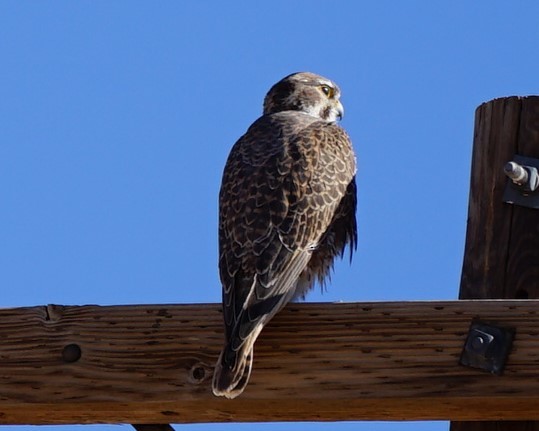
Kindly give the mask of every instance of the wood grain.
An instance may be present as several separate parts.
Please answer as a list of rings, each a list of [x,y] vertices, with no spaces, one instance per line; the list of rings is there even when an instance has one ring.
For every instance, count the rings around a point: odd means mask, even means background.
[[[539,158],[539,96],[527,97],[511,97],[493,100],[480,106],[476,112],[468,220],[465,252],[459,297],[464,299],[481,298],[539,298],[539,211],[502,202],[503,190],[507,181],[502,169],[506,162],[512,160],[515,154]],[[539,422],[514,422],[452,423],[451,431],[481,431],[485,430],[508,431],[539,431]],[[528,414],[517,419],[531,419]]]
[[[459,298],[467,299],[503,298],[506,282],[506,269],[511,231],[511,221],[514,207],[503,202],[502,197],[506,182],[503,167],[507,161],[511,161],[516,151],[522,101],[519,97],[501,98],[481,105],[476,111],[471,176],[466,242]]]
[[[511,222],[511,232],[506,273],[507,271],[504,298],[539,298],[539,210],[516,206],[511,206],[512,213]],[[522,99],[522,104],[516,153],[522,155],[539,159],[539,97],[528,97]],[[539,423],[537,429],[539,430]]]
[[[503,419],[539,419],[539,301],[508,301],[401,302],[389,303],[292,304],[280,313],[263,332],[255,352],[255,365],[250,385],[242,396],[235,400],[215,398],[210,391],[212,369],[222,343],[221,311],[219,305],[47,306],[0,310],[0,424],[137,423],[322,420],[409,420],[432,419],[484,420]],[[497,376],[457,365],[470,322],[474,317],[516,328],[517,338],[504,375]],[[61,352],[69,344],[80,345],[81,358],[74,362],[65,362]]]

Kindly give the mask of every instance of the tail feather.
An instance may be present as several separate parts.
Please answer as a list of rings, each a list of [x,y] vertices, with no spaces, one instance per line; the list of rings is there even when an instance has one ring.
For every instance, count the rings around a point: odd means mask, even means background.
[[[232,399],[241,394],[247,385],[251,372],[253,360],[253,347],[256,340],[266,323],[292,299],[295,293],[298,278],[311,257],[311,251],[301,249],[294,252],[274,284],[272,292],[268,296],[267,288],[262,285],[258,285],[256,276],[250,291],[249,296],[246,300],[249,306],[244,305],[234,319],[235,323],[227,332],[228,339],[216,365],[213,378],[212,387],[214,395]],[[258,296],[256,288],[260,288],[264,295]]]
[[[254,344],[261,331],[266,323],[266,319],[262,319],[253,329],[251,333],[245,338],[238,349],[231,348],[234,343],[230,339],[223,349],[220,355],[215,368],[212,384],[212,390],[215,396],[223,396],[227,398],[232,399],[240,395],[244,390],[248,383],[252,368],[254,351]]]
[[[250,343],[250,346],[242,346],[243,348],[239,351],[231,351],[227,345],[221,353],[218,361],[216,365],[212,383],[212,389],[215,396],[223,396],[232,400],[243,392],[249,380],[252,368],[253,358],[253,343]],[[230,363],[226,358],[233,359]],[[248,351],[244,348],[248,347]],[[229,357],[233,354],[233,358]]]

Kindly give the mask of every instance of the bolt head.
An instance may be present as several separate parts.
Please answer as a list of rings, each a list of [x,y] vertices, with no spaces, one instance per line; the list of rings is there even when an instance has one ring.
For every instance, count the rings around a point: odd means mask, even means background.
[[[488,355],[489,347],[493,346],[494,340],[494,336],[484,331],[483,331],[476,328],[471,330],[469,336],[467,346],[469,350],[475,354],[482,356],[486,358]]]

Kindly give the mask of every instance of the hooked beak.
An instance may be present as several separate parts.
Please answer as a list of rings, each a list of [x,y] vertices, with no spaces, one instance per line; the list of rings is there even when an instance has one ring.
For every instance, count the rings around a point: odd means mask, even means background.
[[[344,115],[344,108],[340,101],[338,100],[337,100],[335,108],[337,115],[337,117],[339,121],[342,120],[342,119]]]

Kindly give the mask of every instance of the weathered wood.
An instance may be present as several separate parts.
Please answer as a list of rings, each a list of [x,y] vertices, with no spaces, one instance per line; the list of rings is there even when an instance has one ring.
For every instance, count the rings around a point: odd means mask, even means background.
[[[292,304],[277,316],[263,332],[255,350],[255,367],[250,384],[244,394],[236,400],[226,400],[212,396],[210,389],[212,369],[222,343],[222,329],[220,305],[204,305],[35,307],[0,310],[0,424],[137,423],[240,421],[339,420],[409,420],[432,419],[484,420],[501,419],[539,419],[539,301],[477,301],[312,304]],[[517,337],[504,376],[496,376],[457,365],[470,322],[474,317],[517,328]],[[80,346],[82,356],[76,362],[76,348],[71,355],[63,355],[65,347],[73,344]]]
[[[515,154],[539,158],[539,96],[496,99],[482,105],[476,110],[476,116],[466,245],[460,291],[460,298],[466,299],[479,298],[539,298],[539,211],[503,203],[502,194],[507,180],[502,169],[505,163],[511,160]],[[539,431],[539,422],[518,422],[504,423],[485,422],[481,423],[452,423],[451,431],[480,431],[485,430],[510,431]],[[521,419],[531,419],[525,415]]]
[[[512,208],[510,241],[508,257],[506,281],[504,298],[539,298],[539,210],[504,204]],[[539,158],[539,97],[522,98],[520,122],[516,153],[530,157]],[[539,431],[539,423],[536,427]]]
[[[511,217],[514,207],[503,203],[502,197],[506,179],[502,169],[505,163],[511,160],[516,152],[516,144],[520,118],[521,98],[513,97],[483,104],[476,111],[471,177],[466,244],[460,289],[460,298],[467,299],[504,298],[506,264],[509,251]],[[507,145],[510,141],[514,145]]]

